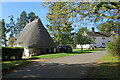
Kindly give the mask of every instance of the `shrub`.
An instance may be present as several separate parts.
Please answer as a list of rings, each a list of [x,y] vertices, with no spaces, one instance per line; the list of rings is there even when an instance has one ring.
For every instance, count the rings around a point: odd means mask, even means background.
[[[116,38],[115,37],[114,41],[110,42],[107,43],[106,46],[107,51],[114,56],[120,56],[120,36]]]
[[[6,48],[17,49],[24,49],[24,47],[3,47],[1,48]]]
[[[22,59],[22,57],[24,49],[23,48],[15,47],[2,47],[2,60],[7,60],[18,59]]]

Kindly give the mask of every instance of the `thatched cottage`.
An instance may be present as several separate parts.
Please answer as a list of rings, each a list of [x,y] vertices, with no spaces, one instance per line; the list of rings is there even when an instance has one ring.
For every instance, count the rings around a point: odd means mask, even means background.
[[[25,26],[23,30],[16,38],[16,44],[17,42],[16,46],[20,46],[24,47],[24,52],[26,56],[29,56],[29,50],[30,48],[35,49],[51,49],[56,48],[56,45],[53,40],[50,36],[49,34],[43,25],[40,19],[38,19],[40,18],[36,19],[33,21],[29,20],[29,23]]]

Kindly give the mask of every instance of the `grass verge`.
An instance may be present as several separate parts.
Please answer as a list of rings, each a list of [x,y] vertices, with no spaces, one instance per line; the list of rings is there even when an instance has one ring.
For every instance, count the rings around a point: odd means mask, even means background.
[[[34,59],[35,58],[41,59],[50,58],[56,58],[68,56],[77,55],[88,53],[90,53],[100,51],[99,49],[92,50],[90,49],[85,49],[82,51],[79,50],[81,49],[73,49],[73,53],[60,53],[52,54],[48,54],[36,56],[30,57]]]
[[[118,74],[120,74],[120,70],[119,72],[120,68],[119,66],[120,64],[120,59],[117,57],[115,57],[110,54],[107,54],[105,55],[96,62],[100,63],[99,62],[101,63],[97,70],[94,72],[94,76],[91,78],[107,78],[112,79],[115,80],[113,79],[117,80],[118,78]]]
[[[2,64],[2,71],[5,72],[12,69],[16,68],[27,63],[31,62],[31,60],[16,60],[12,61],[3,61]]]

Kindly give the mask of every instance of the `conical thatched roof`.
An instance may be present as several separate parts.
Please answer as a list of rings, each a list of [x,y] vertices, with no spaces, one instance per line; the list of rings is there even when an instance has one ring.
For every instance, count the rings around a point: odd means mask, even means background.
[[[42,23],[40,19],[36,19],[30,23],[26,25],[22,32],[17,36],[17,43],[21,43],[22,46],[26,48],[37,48],[35,49],[42,48],[55,48],[56,46],[54,42],[45,28]]]

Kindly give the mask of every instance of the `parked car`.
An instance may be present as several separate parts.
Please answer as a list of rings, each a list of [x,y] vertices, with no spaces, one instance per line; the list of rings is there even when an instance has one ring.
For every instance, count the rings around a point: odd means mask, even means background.
[[[63,45],[59,46],[57,49],[56,47],[56,52],[73,52],[72,49],[72,47],[68,45]]]

